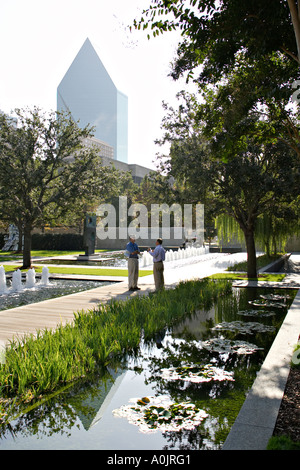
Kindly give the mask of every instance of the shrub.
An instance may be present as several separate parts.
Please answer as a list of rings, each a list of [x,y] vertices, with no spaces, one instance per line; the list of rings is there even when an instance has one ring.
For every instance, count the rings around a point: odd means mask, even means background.
[[[70,251],[81,251],[83,248],[83,236],[78,234],[32,234],[32,250],[47,250]]]

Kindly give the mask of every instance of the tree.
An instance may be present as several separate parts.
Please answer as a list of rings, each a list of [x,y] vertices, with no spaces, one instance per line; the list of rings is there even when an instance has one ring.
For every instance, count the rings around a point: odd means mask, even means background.
[[[173,69],[174,78],[185,71],[190,72],[199,65],[203,65],[200,75],[201,80],[208,82],[216,81],[234,65],[236,54],[243,49],[249,58],[255,59],[264,57],[275,52],[282,52],[298,64],[300,63],[300,54],[299,50],[300,38],[300,6],[298,0],[225,0],[218,2],[214,0],[153,0],[150,7],[144,10],[140,19],[133,22],[135,28],[146,29],[150,26],[154,36],[164,32],[179,29],[182,34],[182,40],[178,47],[177,54]]]
[[[71,213],[77,205],[81,205],[84,201],[91,204],[104,197],[117,175],[107,168],[102,166],[96,150],[84,147],[84,139],[92,135],[92,129],[89,125],[82,129],[73,120],[69,114],[53,113],[46,114],[36,107],[33,109],[15,110],[14,117],[0,114],[0,208],[1,218],[17,225],[24,235],[23,267],[28,268],[31,264],[31,236],[33,228],[55,221]]]
[[[204,202],[203,198],[208,195],[209,199],[214,200],[216,214],[226,213],[236,220],[244,235],[247,249],[248,268],[247,269],[248,277],[255,278],[257,274],[256,269],[255,226],[259,215],[269,211],[271,206],[274,211],[274,206],[281,207],[283,202],[295,200],[295,192],[299,186],[299,171],[292,171],[295,166],[295,153],[283,143],[265,143],[253,138],[244,136],[243,146],[239,147],[231,146],[231,154],[228,159],[224,160],[221,153],[217,155],[213,153],[214,143],[207,140],[197,119],[197,108],[202,107],[196,102],[195,97],[183,94],[186,104],[180,106],[178,111],[169,109],[169,113],[163,124],[165,133],[162,144],[168,141],[171,145],[170,155],[165,159],[165,167],[169,175],[184,181],[187,188],[198,196],[200,202]],[[254,117],[249,118],[249,127],[253,126]]]
[[[261,142],[274,142],[278,140],[285,142],[300,156],[299,119],[299,107],[292,106],[290,89],[292,88],[294,67],[288,59],[281,54],[274,54],[267,62],[258,60],[253,62],[246,57],[244,53],[240,53],[236,60],[236,67],[216,86],[204,86],[200,91],[201,99],[206,105],[201,106],[201,114],[200,118],[204,124],[206,137],[215,140],[215,151],[221,150],[225,159],[232,150],[232,144],[237,149],[242,146],[246,135],[251,135]],[[252,120],[251,126],[249,116]]]
[[[281,167],[285,162],[295,168],[294,176],[299,175],[299,166],[294,161],[295,151],[300,157],[300,140],[297,91],[294,106],[296,113],[291,107],[292,87],[299,75],[300,54],[299,49],[300,39],[299,2],[295,0],[224,0],[220,2],[213,0],[153,0],[149,8],[143,11],[141,19],[133,22],[136,28],[147,30],[150,25],[154,36],[178,28],[182,34],[170,75],[176,80],[183,75],[197,83],[204,104],[201,108],[193,106],[188,111],[191,101],[176,115],[175,121],[169,114],[166,138],[172,144],[168,168],[198,193],[218,195],[218,206],[221,211],[221,202],[232,201],[226,210],[236,209],[233,215],[242,229],[247,242],[249,263],[247,268],[254,274],[254,249],[253,236],[258,211],[267,211],[272,191],[267,184],[272,179],[275,189],[279,181],[278,193],[273,192],[273,198],[279,205],[284,198],[292,197],[287,182],[291,175]],[[231,172],[239,182],[244,181],[244,188],[236,187],[232,182]],[[191,132],[187,133],[187,124],[183,125],[183,121],[187,116]],[[295,194],[292,199],[297,197],[299,190],[295,185]],[[285,195],[280,195],[283,187],[287,190]],[[271,177],[266,170],[272,168]],[[205,178],[199,175],[200,168]],[[259,203],[256,208],[255,197]],[[275,155],[278,160],[276,169]]]
[[[158,171],[152,171],[145,175],[141,182],[135,195],[134,202],[137,203],[141,203],[145,205],[150,212],[151,208],[151,204],[160,204],[164,203],[171,204],[174,198],[174,192],[177,189],[173,187],[172,181],[169,180],[169,178]]]
[[[260,99],[268,102],[269,109],[273,117],[273,129],[300,155],[300,137],[298,116],[291,115],[281,103],[282,96],[291,98],[296,97],[294,105],[299,103],[298,93],[293,91],[293,86],[298,85],[300,56],[299,50],[300,38],[300,2],[293,0],[224,0],[220,2],[212,0],[154,0],[148,9],[143,11],[142,18],[134,21],[135,28],[147,29],[150,25],[154,35],[178,28],[182,33],[182,39],[177,48],[177,55],[174,60],[171,75],[176,80],[185,73],[188,79],[193,78],[203,94],[209,93],[209,87],[222,85],[240,70],[239,79],[239,93],[236,93],[236,103],[244,104],[237,109],[232,106],[231,117],[241,120],[251,111],[251,106]],[[275,89],[277,94],[272,101],[271,97]],[[248,73],[244,68],[247,62]]]

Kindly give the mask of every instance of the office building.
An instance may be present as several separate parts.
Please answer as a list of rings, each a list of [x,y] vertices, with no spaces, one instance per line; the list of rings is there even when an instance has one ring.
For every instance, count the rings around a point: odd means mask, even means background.
[[[89,39],[86,40],[73,61],[59,85],[57,91],[57,111],[68,110],[75,121],[79,121],[79,125],[83,127],[89,124],[95,128],[94,138],[113,149],[113,158],[118,161],[128,163],[128,98],[117,89],[94,48]]]

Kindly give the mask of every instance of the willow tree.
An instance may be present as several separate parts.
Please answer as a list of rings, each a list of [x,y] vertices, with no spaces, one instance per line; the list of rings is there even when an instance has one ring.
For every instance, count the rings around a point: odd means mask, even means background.
[[[108,168],[102,167],[96,149],[84,147],[84,139],[92,135],[92,127],[86,126],[82,130],[69,114],[45,113],[36,107],[32,109],[16,110],[12,116],[0,115],[0,215],[1,219],[17,225],[23,233],[24,238],[23,261],[23,267],[28,268],[31,264],[31,235],[34,227],[41,226],[48,222],[52,222],[76,210],[76,205],[80,206],[83,201],[91,203],[106,194],[116,175]]]
[[[269,207],[269,212],[264,212],[258,216],[255,225],[255,241],[266,254],[269,257],[285,250],[285,246],[289,238],[294,235],[299,235],[299,217],[293,207],[288,204],[283,204],[280,208],[275,201],[274,208]],[[215,218],[215,226],[220,246],[234,241],[244,245],[244,235],[239,225],[233,217],[228,216],[227,212]],[[271,212],[273,208],[276,212]]]

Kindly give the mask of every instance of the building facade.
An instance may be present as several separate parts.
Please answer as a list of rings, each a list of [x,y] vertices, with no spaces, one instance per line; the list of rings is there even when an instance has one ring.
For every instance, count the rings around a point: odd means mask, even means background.
[[[128,98],[117,89],[96,52],[89,39],[86,40],[73,61],[59,85],[57,91],[57,111],[69,111],[75,121],[79,121],[79,125],[83,127],[89,124],[95,128],[94,136],[95,138],[113,149],[113,159],[127,164],[128,158]]]
[[[95,148],[95,146],[98,150],[100,158],[104,158],[113,160],[114,158],[114,148],[104,142],[99,140],[94,137],[89,137],[84,139],[83,143],[84,143],[85,147],[90,148]]]

